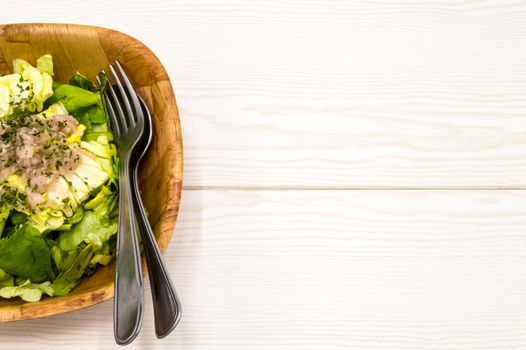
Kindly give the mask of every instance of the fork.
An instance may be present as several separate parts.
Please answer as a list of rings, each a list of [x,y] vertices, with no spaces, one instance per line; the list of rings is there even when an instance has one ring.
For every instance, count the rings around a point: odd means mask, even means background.
[[[109,66],[119,94],[123,98],[118,98],[113,86],[109,84],[104,92],[107,103],[108,116],[118,150],[119,162],[119,220],[117,240],[115,280],[115,292],[113,313],[114,323],[114,334],[116,342],[121,345],[129,344],[137,337],[142,324],[144,297],[144,291],[139,247],[136,229],[136,218],[134,209],[131,179],[131,168],[132,156],[144,131],[144,117],[141,110],[136,108],[137,104],[133,100],[135,113],[133,111],[130,102],[126,96],[125,90],[113,67]],[[128,83],[125,89],[129,89]]]

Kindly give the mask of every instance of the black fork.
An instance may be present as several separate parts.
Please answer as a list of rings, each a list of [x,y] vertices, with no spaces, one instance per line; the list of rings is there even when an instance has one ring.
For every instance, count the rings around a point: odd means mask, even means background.
[[[131,169],[132,155],[144,131],[144,116],[141,109],[133,90],[126,93],[129,88],[127,83],[125,89],[113,67],[109,65],[118,93],[118,97],[114,87],[108,84],[107,89],[104,93],[106,99],[108,115],[112,130],[115,135],[115,142],[118,148],[119,164],[119,222],[117,240],[115,282],[114,313],[114,335],[117,343],[123,345],[131,343],[137,337],[142,324],[144,297],[144,291],[139,247],[136,229],[135,213],[133,205],[133,199],[131,177]],[[134,95],[135,99],[130,99],[129,95]]]

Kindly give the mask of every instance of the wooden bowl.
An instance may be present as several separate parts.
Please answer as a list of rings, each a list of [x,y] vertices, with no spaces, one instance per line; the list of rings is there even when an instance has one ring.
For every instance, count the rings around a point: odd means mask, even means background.
[[[152,114],[154,134],[153,142],[145,159],[142,163],[140,177],[142,194],[160,249],[165,250],[171,238],[175,225],[180,201],[183,169],[182,138],[178,110],[169,77],[159,60],[144,44],[125,34],[109,29],[91,26],[58,24],[10,24],[0,26],[0,73],[12,72],[12,59],[23,58],[34,64],[39,56],[48,53],[53,55],[55,74],[54,79],[61,82],[66,82],[78,71],[93,79],[102,68],[108,71],[108,64],[117,59],[121,62],[132,82],[146,102]],[[27,303],[18,299],[10,300],[0,299],[0,322],[37,318],[58,314],[90,306],[112,298],[114,293],[114,264],[105,267],[101,267],[91,276],[85,279],[66,296],[47,298],[35,303]]]

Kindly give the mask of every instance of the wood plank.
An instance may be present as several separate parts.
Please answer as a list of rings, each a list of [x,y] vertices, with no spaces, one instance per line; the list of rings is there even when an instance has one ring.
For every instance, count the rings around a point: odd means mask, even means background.
[[[526,192],[516,191],[185,191],[178,226],[166,258],[183,303],[184,315],[179,328],[165,340],[155,340],[151,306],[147,308],[143,332],[130,349],[330,349],[521,349],[526,342],[526,307],[523,301],[526,280]],[[113,344],[111,303],[105,303],[92,308],[49,318],[4,324],[0,329],[3,349],[23,349],[32,344],[56,349],[70,349],[84,343],[82,348],[119,349]]]
[[[185,187],[190,188],[226,187],[283,188],[425,188],[472,187],[513,188],[526,186],[526,121],[526,45],[522,45],[526,34],[526,3],[519,1],[482,0],[472,1],[406,1],[397,3],[381,1],[222,1],[164,1],[123,3],[92,0],[55,8],[33,0],[9,4],[2,14],[9,22],[35,20],[78,22],[111,26],[136,36],[152,48],[166,65],[173,82],[180,107],[185,138]]]

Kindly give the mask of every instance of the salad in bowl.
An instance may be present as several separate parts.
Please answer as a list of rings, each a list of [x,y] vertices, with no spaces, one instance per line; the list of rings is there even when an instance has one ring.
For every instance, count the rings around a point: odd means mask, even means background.
[[[58,296],[67,294],[75,287],[83,276],[93,274],[98,264],[105,265],[113,260],[118,222],[118,162],[116,148],[108,124],[102,92],[107,80],[101,75],[102,82],[99,88],[78,72],[67,84],[53,81],[53,61],[50,54],[39,58],[34,65],[22,59],[13,60],[13,74],[0,75],[0,299],[18,297],[27,302],[39,301],[43,295]]]

